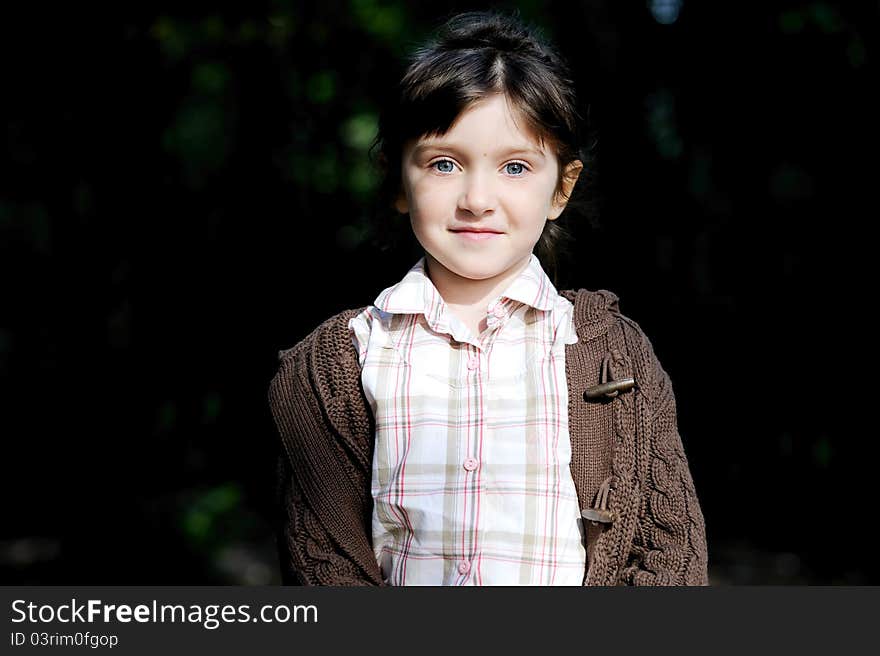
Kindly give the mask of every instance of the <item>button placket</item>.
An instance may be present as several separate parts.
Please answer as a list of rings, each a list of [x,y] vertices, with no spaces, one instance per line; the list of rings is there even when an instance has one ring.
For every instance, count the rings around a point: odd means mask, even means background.
[[[481,373],[481,358],[484,354],[487,358],[489,353],[483,354],[477,349],[469,350],[466,362],[466,367],[468,371],[468,386],[476,385]],[[473,480],[481,466],[481,462],[477,457],[471,456],[467,456],[461,461],[461,465],[464,472],[463,476],[467,480]],[[462,559],[457,562],[456,569],[462,577],[461,583],[468,579],[472,569],[472,562]],[[476,450],[479,452],[479,438]]]
[[[487,320],[487,326],[493,329],[499,327],[507,316],[507,313],[503,306],[500,302],[487,312],[486,322]]]

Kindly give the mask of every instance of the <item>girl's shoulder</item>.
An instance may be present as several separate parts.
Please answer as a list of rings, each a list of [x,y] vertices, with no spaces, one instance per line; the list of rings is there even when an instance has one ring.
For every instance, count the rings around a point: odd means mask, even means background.
[[[348,339],[350,321],[364,314],[370,307],[362,307],[355,309],[347,309],[340,312],[323,321],[308,334],[293,346],[278,351],[278,357],[279,361],[291,360],[301,358],[306,352],[323,351],[334,353],[339,352],[338,346]]]
[[[580,339],[589,340],[604,334],[621,315],[619,309],[619,297],[613,292],[602,289],[593,291],[583,288],[575,290],[562,290],[558,294],[573,304],[573,320],[575,329]]]
[[[621,312],[619,297],[613,292],[602,289],[594,291],[582,288],[575,290],[563,290],[558,293],[573,304],[573,320],[579,336],[589,338],[605,334],[614,324],[619,324],[624,331],[644,336],[644,333],[637,322]]]
[[[348,322],[366,308],[346,309],[325,320],[293,346],[277,352],[278,368],[271,384],[272,390],[283,390],[289,392],[295,389],[305,390],[326,400],[337,396],[352,387],[360,377],[358,354],[353,345]]]
[[[269,386],[270,405],[276,413],[287,413],[304,420],[311,417],[315,408],[320,408],[327,421],[342,428],[345,433],[351,421],[368,421],[366,413],[355,401],[359,398],[360,368],[358,362],[358,354],[352,342],[348,325],[350,320],[365,309],[359,308],[345,310],[323,321],[307,335],[292,347],[278,351],[278,366]]]
[[[626,367],[646,382],[645,389],[650,393],[651,388],[666,376],[657,358],[651,341],[637,321],[621,312],[619,297],[611,291],[579,289],[561,291],[560,295],[569,300],[574,306],[573,315],[574,324],[581,348],[589,348],[587,344],[596,339],[603,338],[607,345],[607,355],[622,362],[627,362]]]

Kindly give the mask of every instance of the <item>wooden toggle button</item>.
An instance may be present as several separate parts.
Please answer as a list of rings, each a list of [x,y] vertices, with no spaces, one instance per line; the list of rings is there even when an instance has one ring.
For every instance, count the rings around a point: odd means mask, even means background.
[[[589,508],[581,510],[582,517],[595,523],[612,523],[615,518],[614,514],[612,511],[595,508]]]
[[[617,393],[631,389],[635,386],[635,382],[633,378],[629,377],[603,383],[589,387],[584,393],[584,400],[606,397],[612,397],[617,395]]]

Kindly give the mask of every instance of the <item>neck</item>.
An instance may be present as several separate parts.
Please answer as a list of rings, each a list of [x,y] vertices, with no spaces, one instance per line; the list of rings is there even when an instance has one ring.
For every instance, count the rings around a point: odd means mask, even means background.
[[[426,253],[426,272],[446,304],[452,307],[477,307],[484,311],[490,301],[500,295],[527,266],[529,261],[528,257],[523,260],[521,264],[494,277],[483,279],[471,279],[460,276],[450,271],[441,265],[430,255]]]

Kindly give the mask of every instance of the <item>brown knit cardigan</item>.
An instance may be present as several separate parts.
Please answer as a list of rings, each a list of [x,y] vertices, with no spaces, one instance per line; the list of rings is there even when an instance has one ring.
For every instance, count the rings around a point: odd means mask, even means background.
[[[579,342],[565,347],[572,459],[570,467],[581,508],[595,507],[598,497],[605,496],[612,521],[598,524],[586,519],[587,563],[583,585],[707,585],[707,556],[704,520],[677,428],[675,400],[669,377],[657,360],[650,343],[637,324],[619,312],[617,297],[609,291],[561,291],[574,305],[574,320]],[[360,383],[360,369],[347,324],[360,310],[347,310],[327,320],[297,345],[279,353],[280,366],[269,387],[269,402],[281,442],[278,464],[278,543],[283,583],[314,585],[384,585],[371,545],[372,498],[370,488],[374,422]],[[635,387],[601,400],[585,397],[584,391],[598,383],[634,377]]]

